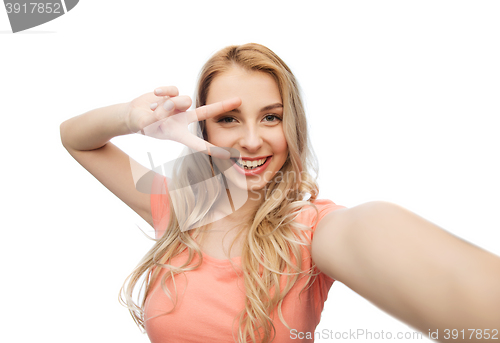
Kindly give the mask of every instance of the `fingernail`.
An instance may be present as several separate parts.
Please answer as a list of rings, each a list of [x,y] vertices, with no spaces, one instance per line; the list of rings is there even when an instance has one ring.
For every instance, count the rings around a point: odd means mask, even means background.
[[[150,105],[150,109],[153,110],[157,107],[158,104],[157,103],[153,103],[151,104]]]
[[[161,88],[157,88],[156,90],[155,88],[155,93],[157,94],[161,94],[162,93],[162,89]]]
[[[170,100],[169,100],[165,102],[163,106],[165,110],[169,111],[173,109],[174,107],[174,103]]]

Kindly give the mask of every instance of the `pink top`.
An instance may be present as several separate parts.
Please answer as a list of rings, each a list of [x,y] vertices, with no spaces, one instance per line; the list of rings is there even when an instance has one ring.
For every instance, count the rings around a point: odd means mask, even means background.
[[[178,342],[183,343],[193,342],[220,343],[234,343],[237,336],[239,313],[244,308],[245,292],[241,271],[234,269],[229,259],[221,260],[203,253],[203,263],[198,269],[186,272],[185,277],[181,274],[176,276],[176,282],[178,293],[178,303],[175,310],[170,314],[148,319],[172,309],[172,302],[164,293],[157,281],[147,299],[145,307],[145,329],[152,343]],[[301,277],[292,288],[283,301],[282,308],[283,317],[290,327],[298,332],[309,332],[313,333],[320,320],[322,310],[330,288],[335,280],[321,272],[311,287],[303,291],[299,299],[298,295],[308,277]],[[165,206],[167,193],[165,179],[155,178],[153,187],[161,187],[162,191],[151,195],[151,204],[154,227],[158,238],[163,233],[168,222],[169,209]],[[280,320],[276,309],[272,320],[277,331],[273,343],[282,343],[289,342],[295,337]],[[336,204],[329,200],[317,200],[313,203],[318,207],[320,221],[328,213],[345,207]],[[299,214],[295,220],[310,226],[316,220],[316,211],[308,205],[307,210]],[[309,251],[303,247],[303,270],[311,267],[311,257]],[[181,261],[187,261],[187,249],[172,260],[172,265],[181,265]],[[231,259],[236,266],[241,266],[241,257]],[[166,285],[172,294],[176,294],[171,283],[167,280]],[[300,342],[313,342],[313,340],[303,340]],[[193,262],[199,261],[196,254]],[[316,225],[311,228],[316,230]],[[160,274],[164,273],[164,268]]]

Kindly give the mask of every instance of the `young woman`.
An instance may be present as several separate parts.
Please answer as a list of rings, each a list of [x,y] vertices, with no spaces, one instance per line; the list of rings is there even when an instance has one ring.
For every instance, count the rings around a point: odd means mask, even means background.
[[[453,236],[422,218],[394,204],[383,202],[371,202],[348,209],[329,200],[317,199],[318,187],[311,174],[316,168],[309,142],[305,115],[296,80],[287,65],[267,47],[255,44],[228,47],[216,53],[203,67],[197,89],[196,109],[189,111],[191,98],[179,95],[176,87],[161,87],[130,102],[97,109],[61,123],[62,142],[71,155],[110,190],[155,228],[156,242],[127,280],[120,295],[138,325],[146,330],[152,342],[267,342],[312,341],[328,292],[334,280],[339,280],[384,310],[426,334],[429,330],[474,329],[484,337],[500,337],[500,258]],[[114,136],[136,133],[183,143],[188,148],[178,160],[159,169],[149,170],[135,162],[109,141]],[[145,286],[135,302],[132,295],[141,283]]]

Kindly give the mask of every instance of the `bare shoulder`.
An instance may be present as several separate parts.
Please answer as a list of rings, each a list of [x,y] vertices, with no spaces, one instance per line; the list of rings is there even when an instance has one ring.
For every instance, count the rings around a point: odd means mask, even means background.
[[[345,261],[352,258],[352,253],[355,249],[356,244],[359,233],[356,229],[362,221],[370,220],[370,217],[384,211],[389,211],[398,205],[383,201],[372,201],[350,208],[336,210],[323,217],[318,224],[313,237],[311,249],[312,259],[320,270],[333,278],[338,280],[348,271],[349,265]]]
[[[366,217],[372,214],[384,211],[390,207],[398,205],[383,201],[372,201],[354,207],[335,210],[323,217],[317,225],[314,236],[333,234],[339,233],[347,229],[348,226],[361,219],[366,219]]]

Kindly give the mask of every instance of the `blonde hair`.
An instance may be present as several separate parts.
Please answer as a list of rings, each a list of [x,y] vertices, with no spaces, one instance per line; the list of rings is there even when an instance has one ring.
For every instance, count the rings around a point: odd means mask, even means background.
[[[276,80],[283,103],[283,130],[288,146],[288,157],[281,169],[266,186],[264,200],[253,216],[253,220],[240,234],[244,233],[241,261],[246,296],[245,305],[239,316],[237,342],[244,343],[248,341],[268,343],[275,337],[275,329],[271,316],[275,309],[284,325],[291,330],[282,315],[281,306],[284,299],[301,275],[308,277],[301,292],[314,282],[317,274],[313,272],[313,267],[306,271],[302,270],[302,246],[309,248],[311,242],[306,233],[311,227],[295,222],[295,218],[307,205],[317,210],[313,203],[318,194],[317,178],[318,172],[316,159],[310,147],[305,114],[298,85],[290,69],[276,54],[262,45],[251,43],[239,46],[229,46],[219,51],[207,61],[201,71],[197,88],[196,107],[205,106],[211,82],[220,74],[236,66],[247,70],[267,73]],[[182,196],[175,196],[174,192],[170,192],[168,203],[170,214],[166,230],[125,281],[120,291],[120,302],[128,308],[136,324],[141,328],[145,329],[144,306],[161,269],[165,267],[166,271],[161,280],[161,287],[175,306],[167,314],[175,310],[177,299],[177,287],[173,298],[165,284],[170,277],[175,284],[175,275],[198,268],[204,259],[196,238],[205,231],[202,224],[215,201],[224,193],[224,184],[214,177],[211,159],[190,149],[185,149],[197,160],[178,159],[169,188],[182,189]],[[189,254],[187,261],[180,266],[170,265],[171,260],[186,249]],[[144,294],[138,294],[137,305],[132,298],[132,292],[143,276],[141,290],[145,287]],[[207,139],[204,121],[201,121],[196,132],[198,136]],[[203,183],[203,189],[194,188],[195,180],[213,180]],[[199,264],[191,265],[195,254],[199,257]],[[312,169],[315,173],[315,179],[308,172]],[[310,195],[309,200],[304,200],[305,195]]]

